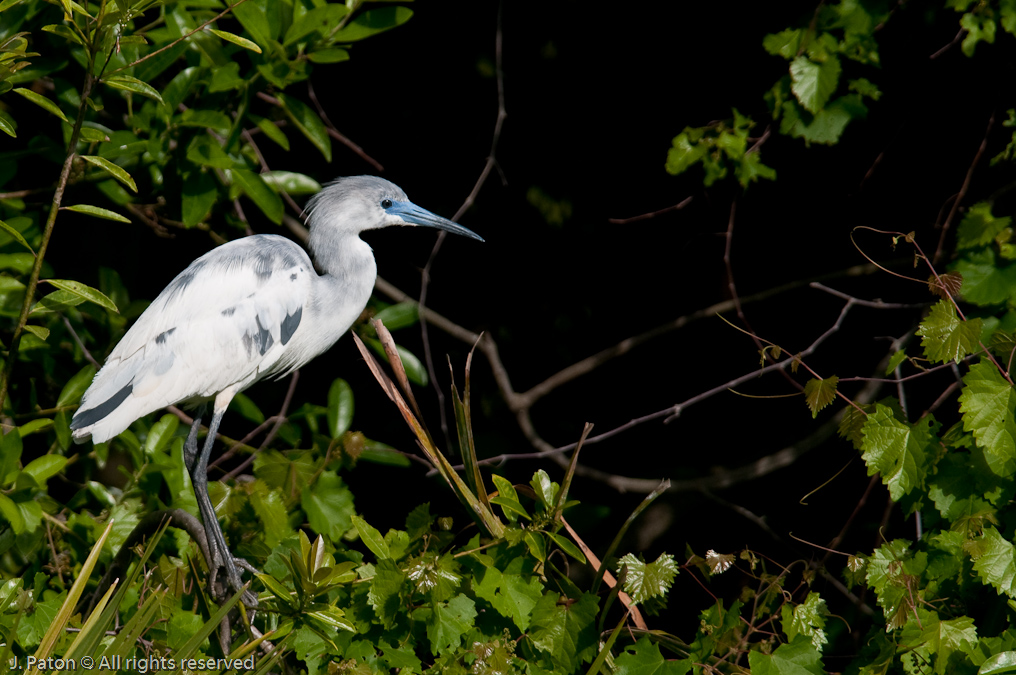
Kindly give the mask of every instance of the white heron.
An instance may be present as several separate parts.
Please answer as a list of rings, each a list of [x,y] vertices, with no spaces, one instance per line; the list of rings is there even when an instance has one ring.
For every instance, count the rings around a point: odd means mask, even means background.
[[[402,189],[386,180],[368,175],[336,179],[308,202],[309,248],[321,273],[317,273],[304,248],[279,235],[253,235],[221,245],[194,261],[163,290],[114,348],[86,391],[70,425],[75,442],[105,442],[122,432],[136,419],[170,405],[213,405],[213,414],[200,455],[196,445],[202,415],[196,415],[185,445],[185,456],[208,541],[212,579],[223,568],[230,587],[242,589],[240,574],[225,541],[207,491],[207,464],[223,414],[233,397],[264,377],[283,377],[329,349],[353,324],[365,307],[376,280],[376,264],[370,247],[358,237],[361,231],[399,225],[417,225],[437,228],[483,241],[476,233],[413,204]]]

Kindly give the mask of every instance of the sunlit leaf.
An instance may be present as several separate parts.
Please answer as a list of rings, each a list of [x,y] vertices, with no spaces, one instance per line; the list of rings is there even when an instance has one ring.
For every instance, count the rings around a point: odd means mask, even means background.
[[[255,42],[237,35],[216,29],[208,28],[208,30],[219,38],[256,53],[261,54],[262,50]]]
[[[128,187],[136,193],[138,192],[135,182],[128,172],[121,167],[102,157],[83,155],[81,159],[93,165],[98,167]]]
[[[131,76],[123,75],[114,75],[103,78],[102,82],[111,87],[132,92],[150,98],[159,102],[164,103],[162,97],[156,89],[142,80]]]
[[[62,206],[60,210],[66,210],[93,216],[105,219],[127,223],[131,223],[130,219],[115,212],[107,209],[95,206],[82,204],[67,206]]]
[[[25,88],[17,87],[12,90],[28,100],[58,117],[65,122],[69,122],[66,116],[55,103],[40,94]],[[14,134],[9,132],[12,136]]]

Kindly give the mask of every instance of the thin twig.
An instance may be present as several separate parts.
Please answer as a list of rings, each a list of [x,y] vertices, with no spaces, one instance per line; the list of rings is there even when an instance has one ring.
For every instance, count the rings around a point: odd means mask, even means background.
[[[689,196],[680,202],[671,206],[651,212],[641,214],[636,216],[625,218],[609,218],[608,222],[612,224],[621,225],[629,224],[649,219],[675,211],[683,209],[692,202],[693,197]]]
[[[87,361],[93,365],[98,370],[101,366],[87,348],[79,336],[66,316],[61,314],[62,321],[74,340],[76,344],[81,350]]]
[[[942,228],[938,245],[931,263],[938,264],[944,252],[946,235],[962,201],[968,191],[975,170],[986,149],[989,136],[992,130],[995,120],[995,112],[990,115],[986,130],[972,162],[966,173],[959,192],[954,201],[949,214]]]
[[[287,419],[287,413],[292,400],[299,377],[299,370],[293,372],[287,392],[279,412],[275,417],[275,424],[257,449],[253,452],[242,462],[232,470],[224,475],[220,480],[223,481],[231,479],[238,475],[248,467],[254,460],[256,456],[260,451],[269,446],[274,439],[282,425]],[[238,443],[227,452],[233,453],[240,444]]]
[[[953,40],[948,43],[930,55],[928,59],[932,60],[937,59],[961,41],[968,31],[962,27],[953,39]]]

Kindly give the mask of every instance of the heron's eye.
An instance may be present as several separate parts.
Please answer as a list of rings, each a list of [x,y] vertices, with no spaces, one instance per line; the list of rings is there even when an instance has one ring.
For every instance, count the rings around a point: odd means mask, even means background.
[[[386,199],[381,200],[381,205],[383,209],[387,209],[392,207],[393,203],[391,199]]]

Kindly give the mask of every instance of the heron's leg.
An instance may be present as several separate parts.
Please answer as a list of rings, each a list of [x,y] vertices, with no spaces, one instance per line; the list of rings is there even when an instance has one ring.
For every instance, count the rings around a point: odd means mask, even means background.
[[[214,412],[203,448],[193,461],[188,457],[193,488],[207,536],[210,558],[211,577],[213,581],[220,567],[224,568],[229,586],[238,591],[244,588],[240,573],[228,548],[208,493],[207,465],[221,419],[225,411],[225,408]],[[196,451],[196,430],[199,420],[195,420],[195,424],[188,437],[188,442]],[[245,594],[244,604],[250,607],[256,607],[256,597],[252,594]]]
[[[184,447],[184,455],[185,465],[188,471],[193,474],[193,469],[198,453],[197,436],[201,426],[201,419],[203,412],[199,412],[195,416]]]

